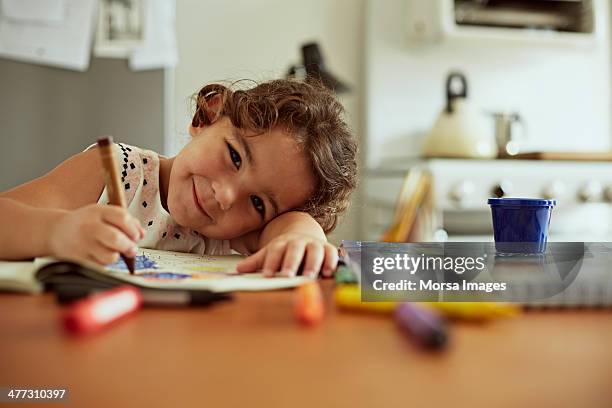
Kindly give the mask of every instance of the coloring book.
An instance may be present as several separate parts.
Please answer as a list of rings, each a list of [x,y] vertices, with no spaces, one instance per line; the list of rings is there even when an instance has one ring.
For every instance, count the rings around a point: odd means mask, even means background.
[[[5,277],[0,272],[0,289],[36,292],[40,290],[38,280],[56,282],[63,279],[68,282],[78,274],[79,282],[90,281],[116,285],[123,282],[146,288],[169,289],[188,289],[192,290],[205,289],[217,292],[273,290],[298,286],[309,279],[299,276],[266,278],[260,273],[240,274],[236,272],[236,264],[244,257],[240,255],[204,255],[147,249],[139,249],[135,264],[135,273],[131,275],[122,259],[112,265],[102,266],[92,263],[75,264],[67,262],[60,262],[53,258],[38,258],[32,263],[19,263],[19,268],[13,268],[10,272],[7,266],[14,266],[15,262],[6,262],[5,268],[7,272]],[[14,284],[20,278],[21,286],[11,285],[11,280],[9,275],[13,276]],[[23,280],[30,281],[30,290]]]

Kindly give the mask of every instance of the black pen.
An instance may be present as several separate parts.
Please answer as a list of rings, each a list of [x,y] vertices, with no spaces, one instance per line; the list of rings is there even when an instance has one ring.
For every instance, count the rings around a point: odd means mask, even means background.
[[[144,305],[167,306],[203,306],[211,304],[218,301],[231,299],[231,295],[228,293],[220,293],[207,290],[174,290],[166,289],[162,290],[146,289],[141,289]]]
[[[144,305],[149,306],[205,306],[223,300],[228,300],[232,298],[231,294],[215,292],[208,290],[152,289],[146,289],[140,288]],[[102,288],[89,288],[80,286],[68,285],[59,285],[54,288],[56,293],[58,303],[65,304],[75,301],[95,293],[106,290]]]

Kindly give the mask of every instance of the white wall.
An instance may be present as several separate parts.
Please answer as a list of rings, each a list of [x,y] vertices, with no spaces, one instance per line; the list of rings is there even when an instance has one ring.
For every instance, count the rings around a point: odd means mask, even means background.
[[[303,42],[319,41],[329,69],[339,77],[353,86],[354,92],[341,98],[347,110],[349,124],[359,134],[358,106],[361,87],[361,60],[364,0],[314,0],[308,1],[286,0],[241,0],[227,1],[177,0],[177,36],[179,55],[179,64],[175,70],[174,93],[176,139],[169,144],[167,154],[174,154],[188,139],[186,127],[191,118],[188,98],[202,86],[213,81],[243,79],[264,80],[283,76],[289,66],[301,60],[300,47]],[[354,224],[345,223],[335,236],[345,239],[354,237]]]
[[[611,145],[610,116],[610,64],[609,13],[607,0],[595,0],[598,9],[597,22],[601,31],[600,40],[594,48],[563,46],[550,47],[525,43],[507,43],[458,40],[411,48],[406,39],[405,0],[371,0],[367,2],[366,17],[366,124],[367,167],[377,167],[387,157],[418,156],[423,135],[432,124],[444,104],[444,82],[449,69],[459,69],[466,73],[472,102],[484,110],[515,110],[523,116],[528,127],[529,137],[525,148],[536,150],[609,150]]]

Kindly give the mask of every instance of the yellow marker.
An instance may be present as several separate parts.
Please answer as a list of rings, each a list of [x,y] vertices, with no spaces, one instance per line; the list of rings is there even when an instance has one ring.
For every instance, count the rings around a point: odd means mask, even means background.
[[[340,308],[347,309],[368,311],[381,312],[392,312],[398,304],[397,302],[361,302],[361,293],[359,285],[353,284],[351,285],[340,285],[335,290],[335,302]]]
[[[510,317],[518,315],[520,311],[519,306],[507,303],[497,302],[425,302],[421,304],[436,310],[450,318],[469,320],[488,320],[501,317]]]
[[[494,318],[516,316],[520,310],[518,306],[506,303],[496,302],[418,302],[422,305],[436,310],[448,318],[466,320],[489,320]],[[361,290],[358,285],[341,285],[336,288],[335,293],[335,302],[341,309],[368,311],[386,313],[393,312],[399,303],[397,302],[361,302]]]

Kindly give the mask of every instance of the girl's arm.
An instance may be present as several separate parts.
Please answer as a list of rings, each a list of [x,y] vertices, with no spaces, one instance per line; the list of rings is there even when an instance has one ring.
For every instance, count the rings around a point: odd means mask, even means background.
[[[271,221],[260,231],[248,234],[237,241],[232,239],[232,247],[242,253],[246,248],[248,253],[257,252],[242,261],[237,268],[239,272],[251,272],[263,270],[264,275],[271,276],[278,272],[284,276],[294,276],[303,262],[303,276],[316,276],[321,269],[325,276],[332,276],[338,261],[337,249],[333,245],[328,243],[324,232],[318,223],[308,214],[295,211],[282,214]]]
[[[38,208],[26,205],[18,201],[0,196],[0,245],[0,259],[11,260],[27,259],[39,256],[50,255],[48,233],[67,211],[67,210]]]
[[[75,155],[66,160],[45,175],[0,194],[1,198],[9,198],[30,206],[40,208],[51,208],[71,210],[96,202],[104,189],[104,178],[98,151],[94,148]]]
[[[75,155],[58,166],[46,175],[0,194],[0,259],[22,259],[50,255],[73,260],[86,260],[105,263],[118,257],[118,251],[126,252],[134,246],[133,241],[125,236],[140,237],[142,229],[125,210],[117,207],[90,205],[96,203],[104,187],[103,173],[97,150],[93,149]]]

